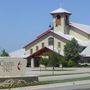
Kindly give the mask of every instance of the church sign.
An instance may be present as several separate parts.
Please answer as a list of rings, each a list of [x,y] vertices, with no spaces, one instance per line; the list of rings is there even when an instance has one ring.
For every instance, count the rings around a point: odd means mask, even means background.
[[[26,60],[22,58],[18,58],[4,57],[0,57],[0,76],[4,76],[2,77],[7,76],[19,76],[17,75],[22,76],[25,74],[26,68]]]

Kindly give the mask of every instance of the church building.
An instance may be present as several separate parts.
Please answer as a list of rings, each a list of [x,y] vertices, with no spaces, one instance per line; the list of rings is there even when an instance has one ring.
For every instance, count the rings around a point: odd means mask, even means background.
[[[64,45],[65,45],[67,41],[69,41],[73,38],[75,38],[78,42],[78,44],[82,47],[83,51],[79,54],[84,58],[85,58],[86,61],[84,62],[90,62],[90,26],[82,24],[70,22],[70,19],[69,19],[72,14],[72,13],[62,8],[58,8],[60,9],[57,9],[51,12],[50,13],[52,17],[52,24],[51,28],[50,28],[43,33],[37,37],[36,38],[36,39],[29,43],[25,46],[24,47],[25,51],[24,55],[26,55],[26,58],[31,61],[31,67],[38,67],[39,65],[40,56],[44,53],[49,51],[58,53],[59,54],[62,56],[64,56]]]

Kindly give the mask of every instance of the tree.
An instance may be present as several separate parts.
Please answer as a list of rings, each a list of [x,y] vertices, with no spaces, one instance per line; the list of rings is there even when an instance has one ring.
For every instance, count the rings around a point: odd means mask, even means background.
[[[74,63],[78,63],[79,57],[79,45],[77,41],[73,38],[72,40],[67,42],[64,48],[64,52],[65,58],[67,61],[72,60],[76,62]]]
[[[65,68],[67,66],[67,62],[63,56],[60,56],[60,63],[62,66],[62,71],[64,66]]]
[[[50,66],[54,68],[52,68],[52,72],[53,76],[54,74],[55,67],[59,67],[60,64],[62,64],[62,70],[63,68],[63,64],[64,66],[65,62],[64,58],[57,53],[55,52],[48,52],[46,53],[45,53],[42,55],[44,58],[41,58],[40,63],[46,66]],[[46,57],[48,56],[48,58],[45,58]]]
[[[2,57],[6,56],[10,56],[9,55],[5,50],[4,48],[1,52],[0,56]]]
[[[53,67],[52,72],[53,70],[52,74],[54,75],[54,73],[55,67],[60,65],[60,60],[61,58],[59,54],[55,52],[49,52],[48,54],[49,58],[49,62],[50,66],[52,66]]]
[[[45,66],[45,70],[49,62],[49,60],[46,56],[42,56],[44,57],[41,57],[40,64],[41,64]]]

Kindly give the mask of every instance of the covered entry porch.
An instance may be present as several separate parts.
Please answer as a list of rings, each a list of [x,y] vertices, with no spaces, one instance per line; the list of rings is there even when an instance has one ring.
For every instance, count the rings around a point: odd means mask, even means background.
[[[28,57],[27,58],[27,59],[30,64],[29,66],[32,68],[37,67],[39,67],[40,63],[41,56],[44,54],[42,53],[53,52],[52,50],[46,47],[43,48],[34,53]]]

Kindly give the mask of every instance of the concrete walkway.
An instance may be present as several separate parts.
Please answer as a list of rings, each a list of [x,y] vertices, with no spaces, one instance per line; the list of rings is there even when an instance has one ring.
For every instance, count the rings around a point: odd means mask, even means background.
[[[66,86],[73,85],[86,84],[90,84],[90,80],[85,80],[87,81],[80,81],[72,82],[60,83],[52,84],[44,85],[33,87],[31,87],[31,90],[36,90],[46,88],[59,87]],[[29,90],[28,88],[27,90]]]
[[[78,78],[87,77],[89,76],[90,78],[90,74],[76,74],[74,75],[67,75],[55,76],[42,77],[39,77],[39,81],[44,81],[55,80],[59,80],[72,79]]]
[[[55,74],[61,74],[74,73],[82,73],[89,72],[90,74],[90,68],[65,68],[62,70],[67,70],[65,71],[54,71]],[[40,70],[40,68],[27,68],[26,73],[28,75],[39,75],[37,76],[42,75],[51,75],[52,73],[52,71],[40,71],[42,72],[38,71],[32,71],[35,70]],[[55,68],[55,70],[61,70],[61,68]],[[47,68],[48,70],[52,70],[52,68]],[[42,68],[42,70],[45,70],[45,68]]]

